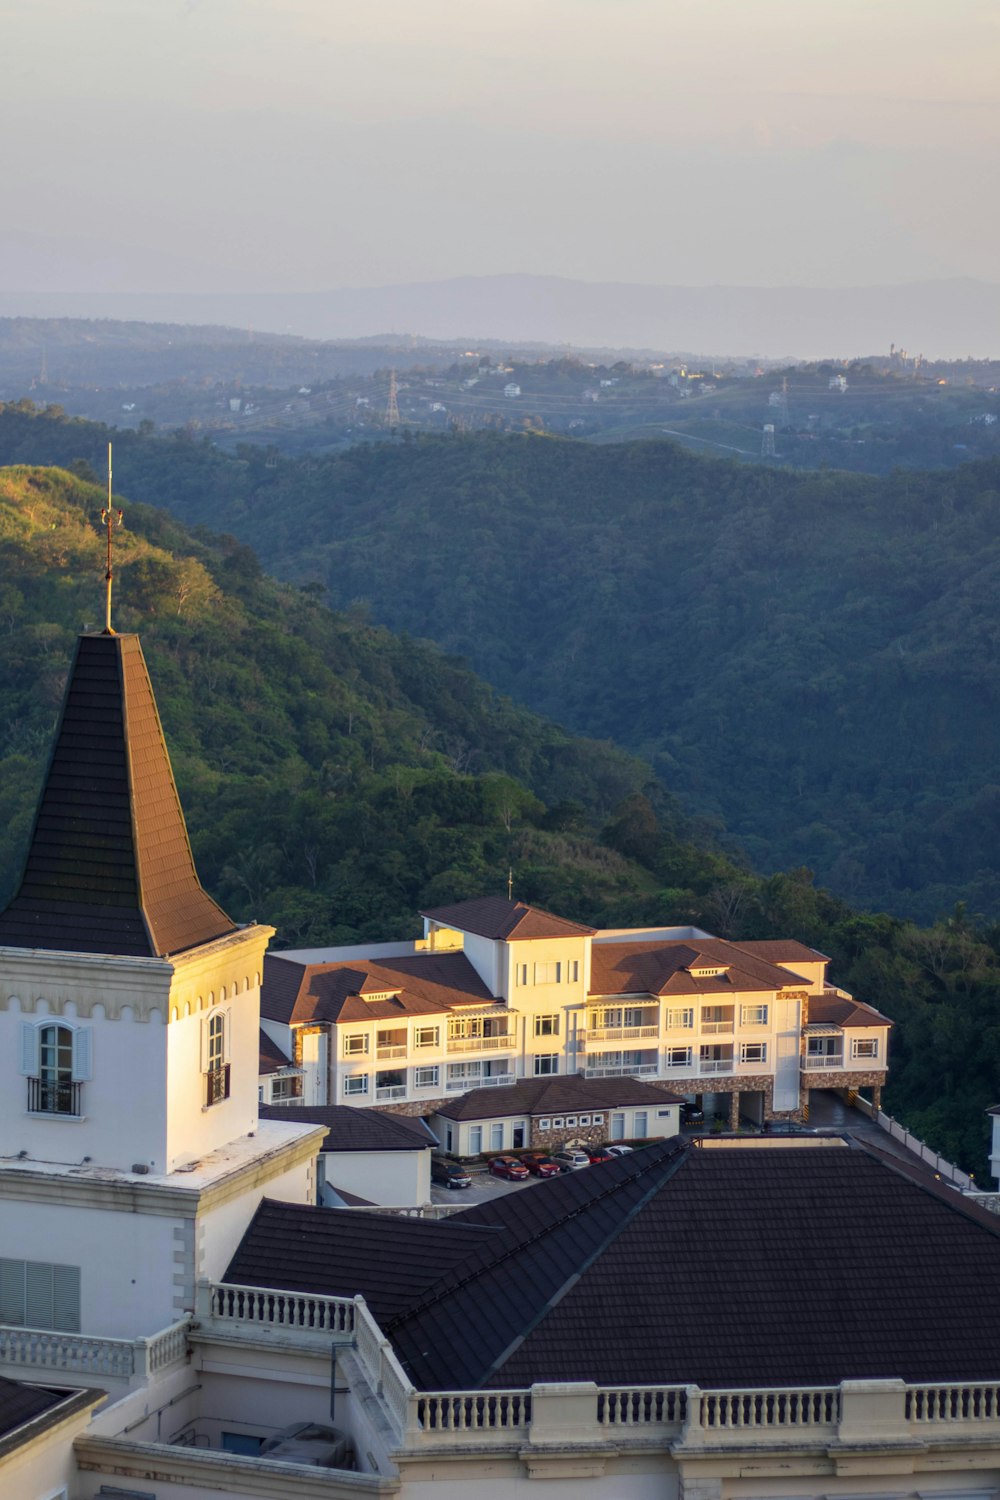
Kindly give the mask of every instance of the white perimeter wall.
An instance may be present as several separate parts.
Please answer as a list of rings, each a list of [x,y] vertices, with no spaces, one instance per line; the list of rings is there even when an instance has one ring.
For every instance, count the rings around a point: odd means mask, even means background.
[[[321,1160],[326,1183],[338,1189],[342,1189],[380,1205],[395,1206],[415,1206],[430,1202],[430,1172],[431,1150],[416,1151],[340,1152],[323,1152]]]

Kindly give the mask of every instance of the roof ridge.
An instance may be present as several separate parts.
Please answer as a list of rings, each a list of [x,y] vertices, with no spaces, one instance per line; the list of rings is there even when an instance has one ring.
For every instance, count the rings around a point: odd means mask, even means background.
[[[625,1174],[585,1201],[577,1204],[566,1213],[536,1229],[488,1260],[471,1267],[469,1274],[444,1286],[432,1283],[433,1294],[394,1317],[383,1329],[387,1336],[412,1318],[418,1316],[480,1275],[492,1270],[539,1241],[619,1191],[629,1182],[634,1182],[663,1163],[668,1163],[676,1159],[676,1165],[691,1151],[691,1143],[678,1139],[673,1141],[670,1153],[641,1164],[634,1173]],[[617,1227],[603,1242],[605,1249],[629,1218],[627,1213]],[[511,1234],[509,1226],[484,1224],[483,1228],[493,1228],[497,1234]],[[450,1267],[443,1277],[455,1276],[455,1267]],[[648,1201],[648,1193],[643,1195],[643,1202]]]

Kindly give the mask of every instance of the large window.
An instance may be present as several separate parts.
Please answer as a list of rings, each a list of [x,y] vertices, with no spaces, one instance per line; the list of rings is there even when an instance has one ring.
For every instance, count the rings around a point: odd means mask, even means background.
[[[469,1151],[471,1155],[479,1155],[482,1151],[482,1145],[483,1129],[481,1125],[475,1125],[470,1127],[469,1134]]]
[[[693,1028],[694,1020],[694,1013],[693,1008],[681,1008],[669,1009],[667,1013],[667,1027],[671,1030]]]
[[[666,1052],[666,1067],[671,1068],[689,1068],[692,1063],[692,1047],[667,1047]]]
[[[504,1143],[504,1127],[503,1122],[493,1122],[490,1127],[490,1149],[493,1151],[502,1151]]]
[[[558,1073],[558,1054],[541,1054],[534,1057],[534,1076],[552,1075]]]
[[[28,1112],[79,1118],[82,1112],[82,1083],[91,1077],[91,1029],[68,1026],[54,1021],[40,1024],[23,1022],[21,1033],[21,1071],[28,1079]]]
[[[80,1331],[80,1267],[0,1258],[0,1323],[23,1327],[76,1332]]]
[[[764,1004],[754,1004],[741,1006],[741,1026],[766,1026],[768,1022],[768,1006]]]
[[[343,1051],[345,1056],[364,1055],[368,1053],[369,1047],[369,1038],[367,1033],[357,1033],[353,1034],[345,1034],[343,1041]]]
[[[414,1034],[414,1043],[417,1048],[430,1047],[435,1047],[439,1045],[439,1028],[435,1026],[416,1027]]]
[[[853,1038],[851,1045],[851,1059],[878,1059],[878,1038]]]
[[[344,1082],[344,1096],[366,1095],[368,1091],[368,1076],[363,1074],[345,1077]]]
[[[535,1017],[534,1024],[534,1033],[535,1037],[550,1036],[559,1036],[559,1015],[540,1015]]]
[[[414,1086],[418,1088],[439,1087],[439,1068],[435,1066],[427,1066],[414,1069]]]
[[[740,1059],[742,1063],[749,1063],[762,1064],[767,1062],[767,1044],[763,1042],[749,1042],[741,1044],[740,1053]]]

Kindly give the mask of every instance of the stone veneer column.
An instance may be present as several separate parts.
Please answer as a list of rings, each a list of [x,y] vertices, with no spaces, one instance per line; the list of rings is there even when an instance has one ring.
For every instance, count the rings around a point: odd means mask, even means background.
[[[734,1089],[731,1094],[730,1099],[730,1130],[737,1131],[739,1124],[739,1115],[740,1093],[738,1089]]]

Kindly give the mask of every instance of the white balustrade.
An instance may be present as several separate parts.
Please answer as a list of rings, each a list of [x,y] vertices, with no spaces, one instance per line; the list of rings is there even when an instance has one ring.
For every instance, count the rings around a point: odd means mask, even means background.
[[[702,1021],[700,1027],[701,1032],[705,1034],[732,1034],[734,1031],[734,1022],[731,1018],[730,1020],[712,1021]]]
[[[514,1038],[509,1034],[503,1034],[479,1037],[447,1038],[447,1049],[448,1053],[459,1052],[508,1050],[513,1044]]]
[[[658,1062],[649,1064],[600,1066],[587,1066],[584,1070],[585,1077],[590,1078],[654,1076],[658,1073]]]
[[[806,1070],[842,1070],[844,1065],[843,1053],[830,1054],[808,1054],[802,1058],[802,1067]]]
[[[943,1422],[1000,1422],[1000,1383],[939,1385],[922,1385],[909,1387],[906,1392],[906,1416],[908,1421],[920,1425]]]
[[[528,1429],[531,1417],[531,1392],[526,1390],[502,1391],[504,1390],[467,1393],[417,1393],[412,1399],[415,1405],[418,1425],[425,1432],[439,1432],[456,1433],[491,1430],[511,1431]]]
[[[137,1345],[130,1340],[92,1337],[71,1333],[2,1326],[0,1330],[0,1365],[10,1365],[39,1370],[48,1370],[84,1376],[89,1375],[128,1379],[135,1371]]]
[[[385,1102],[401,1100],[405,1098],[407,1090],[405,1085],[385,1085],[376,1087],[376,1100]]]
[[[722,1390],[702,1392],[700,1399],[700,1424],[703,1428],[719,1429],[811,1427],[837,1425],[840,1415],[840,1393],[838,1388],[817,1388],[744,1390]]]
[[[591,1042],[596,1040],[611,1041],[615,1040],[622,1041],[637,1039],[658,1038],[660,1033],[658,1025],[638,1025],[630,1026],[599,1028],[592,1028],[586,1033]]]
[[[602,1426],[626,1426],[633,1427],[655,1425],[675,1426],[684,1422],[687,1412],[686,1388],[675,1386],[659,1387],[634,1387],[602,1388],[597,1399],[597,1423]]]
[[[698,1069],[699,1076],[704,1076],[734,1072],[734,1059],[730,1057],[719,1059],[700,1059]]]
[[[355,1307],[352,1299],[214,1283],[210,1289],[210,1315],[215,1321],[256,1324],[334,1334],[353,1332]]]

